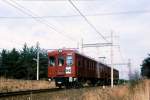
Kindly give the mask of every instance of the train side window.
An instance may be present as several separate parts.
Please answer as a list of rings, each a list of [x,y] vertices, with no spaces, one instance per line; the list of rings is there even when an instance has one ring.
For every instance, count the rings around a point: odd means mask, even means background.
[[[87,67],[86,60],[84,60],[84,67]]]
[[[91,70],[91,61],[89,61],[89,70]]]
[[[89,63],[89,70],[91,69],[90,66],[91,68],[90,64],[90,60]]]
[[[90,62],[91,63],[89,60],[89,69],[91,70]]]
[[[94,62],[91,62],[91,70],[93,70],[93,66],[92,63]]]
[[[87,69],[89,69],[89,61],[87,59]]]
[[[51,56],[50,58],[49,56],[49,65],[51,66],[55,66],[55,57]]]
[[[58,57],[58,66],[63,66],[64,64],[64,57]]]
[[[92,62],[92,68],[94,71],[94,62]]]
[[[94,70],[94,62],[92,62],[92,70]]]
[[[81,67],[81,62],[82,61],[78,60],[78,67]]]

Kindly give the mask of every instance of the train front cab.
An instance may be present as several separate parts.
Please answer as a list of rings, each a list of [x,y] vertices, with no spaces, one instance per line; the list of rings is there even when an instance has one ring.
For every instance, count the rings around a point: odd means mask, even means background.
[[[67,87],[74,83],[77,80],[76,75],[76,68],[74,62],[75,64],[74,58],[75,60],[74,55],[74,53],[73,52],[65,51],[67,52],[62,51],[60,52],[55,52],[49,53],[49,61],[48,72],[48,76],[49,78],[53,78],[55,81],[56,86],[61,88],[61,86],[65,86]]]

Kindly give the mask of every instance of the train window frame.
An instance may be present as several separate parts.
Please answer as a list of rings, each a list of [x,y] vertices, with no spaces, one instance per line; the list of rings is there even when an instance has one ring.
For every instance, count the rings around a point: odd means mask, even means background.
[[[89,61],[89,66],[91,71],[91,61]]]
[[[78,59],[78,67],[81,67],[81,61],[82,60]]]
[[[84,67],[88,68],[87,67],[87,62],[88,61],[84,60]]]
[[[65,62],[65,58],[63,56],[59,56],[58,59],[58,65],[59,67],[64,66]]]
[[[56,66],[56,60],[55,56],[50,56],[48,62],[49,60],[49,66],[53,67]]]
[[[66,56],[66,64],[67,66],[72,66],[73,65],[73,56],[72,55],[68,55]],[[71,57],[69,58],[69,57]],[[70,59],[70,58],[72,58]],[[69,59],[68,58],[69,58]],[[71,62],[71,63],[70,63]]]
[[[89,61],[87,60],[86,64],[87,62],[87,68],[89,71]]]

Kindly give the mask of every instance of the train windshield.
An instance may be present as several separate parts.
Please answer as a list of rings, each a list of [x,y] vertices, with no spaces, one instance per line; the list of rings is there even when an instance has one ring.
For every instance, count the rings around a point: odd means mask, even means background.
[[[56,65],[55,62],[55,57],[51,56],[50,58],[49,56],[49,65],[51,66],[55,66]]]
[[[71,66],[73,63],[73,61],[72,56],[67,56],[66,60],[67,66]]]
[[[64,64],[64,57],[58,57],[58,66],[63,66]]]

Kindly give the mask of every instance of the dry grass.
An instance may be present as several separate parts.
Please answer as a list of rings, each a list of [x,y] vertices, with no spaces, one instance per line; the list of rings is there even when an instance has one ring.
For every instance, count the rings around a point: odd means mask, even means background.
[[[106,87],[104,89],[101,87],[84,88],[78,89],[69,89],[61,91],[54,92],[48,93],[30,94],[32,95],[18,96],[14,97],[2,98],[2,100],[10,100],[8,99],[15,100],[30,100],[26,98],[29,98],[33,100],[150,100],[150,80],[145,80],[138,83],[133,86],[125,85],[115,86],[114,88]]]
[[[0,80],[0,93],[3,92],[18,91],[23,90],[21,91],[26,90],[41,89],[54,88],[55,86],[54,82],[51,82],[51,83],[47,81],[43,81],[29,80],[22,80],[8,79],[1,77]]]
[[[106,87],[105,89],[99,88],[93,90],[83,93],[82,98],[82,100],[122,100],[127,92],[128,90],[126,86],[116,86],[118,87],[114,87],[112,90],[111,87]],[[93,98],[95,99],[92,99]]]
[[[132,87],[128,85],[115,86],[114,88],[109,87],[105,87],[104,89],[101,87],[96,87],[83,89],[79,89],[75,90],[77,89],[68,90],[61,92],[59,92],[52,94],[51,95],[52,100],[150,100],[150,80],[143,80],[145,81],[141,81],[133,86]]]
[[[145,80],[143,81],[142,81],[137,84],[134,85],[136,86],[131,87],[127,85],[125,86],[118,86],[112,89],[107,87],[106,89],[96,89],[91,91],[85,92],[82,96],[82,100],[150,100],[150,80]]]
[[[131,100],[150,100],[150,80],[145,80],[143,81],[139,81],[141,82],[136,85],[131,89],[129,89],[128,96]]]

